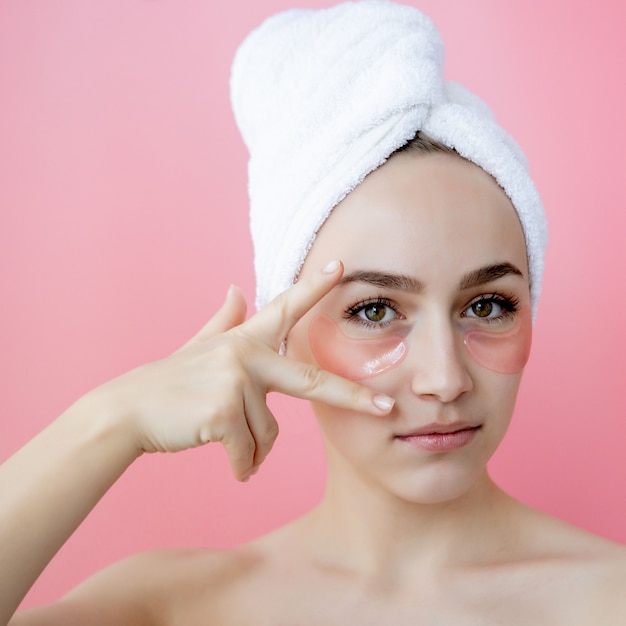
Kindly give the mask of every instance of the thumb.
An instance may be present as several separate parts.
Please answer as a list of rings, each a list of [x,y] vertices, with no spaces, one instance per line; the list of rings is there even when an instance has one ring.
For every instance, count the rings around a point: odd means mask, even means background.
[[[202,329],[186,343],[184,347],[193,344],[199,343],[239,325],[245,321],[247,309],[245,298],[241,290],[236,285],[231,285],[228,290],[223,304]]]

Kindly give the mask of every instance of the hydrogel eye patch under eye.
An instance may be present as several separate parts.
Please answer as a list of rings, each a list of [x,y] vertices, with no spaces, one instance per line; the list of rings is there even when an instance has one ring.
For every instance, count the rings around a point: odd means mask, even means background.
[[[380,374],[398,365],[405,357],[408,349],[405,340],[397,335],[387,335],[377,338],[365,339],[361,338],[357,339],[346,336],[332,319],[324,314],[320,314],[311,321],[309,328],[309,340],[313,354],[319,366],[326,370],[351,380],[363,380]]]
[[[408,353],[407,339],[395,334],[370,339],[352,338],[345,335],[330,317],[320,314],[311,321],[309,328],[309,340],[313,354],[319,366],[326,370],[351,380],[362,380],[379,375],[399,365]],[[532,340],[532,315],[529,307],[524,307],[518,312],[514,325],[508,330],[501,332],[480,328],[471,329],[465,332],[463,339],[465,347],[473,360],[481,366],[500,373],[511,374],[521,371],[528,361]]]
[[[499,332],[486,329],[476,329],[467,331],[464,336],[464,343],[471,357],[480,365],[486,368],[500,373],[511,374],[519,372],[523,369],[529,358],[532,340],[532,314],[529,306],[524,306],[518,311],[514,324],[510,329],[503,332]]]

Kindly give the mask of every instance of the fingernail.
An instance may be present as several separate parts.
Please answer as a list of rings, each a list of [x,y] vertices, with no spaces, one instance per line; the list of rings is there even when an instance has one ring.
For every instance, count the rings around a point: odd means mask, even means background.
[[[322,272],[326,274],[331,274],[335,272],[339,267],[340,263],[338,260],[331,260],[322,270]]]
[[[373,399],[374,405],[380,409],[386,411],[392,408],[395,402],[392,398],[384,395],[376,395]]]

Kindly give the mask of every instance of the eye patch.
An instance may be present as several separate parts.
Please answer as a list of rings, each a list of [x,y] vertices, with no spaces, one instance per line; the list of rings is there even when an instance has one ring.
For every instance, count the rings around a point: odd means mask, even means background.
[[[387,335],[375,338],[352,338],[345,335],[331,318],[321,313],[311,321],[309,328],[309,340],[313,354],[320,367],[351,380],[360,380],[379,375],[396,366],[405,358],[408,348],[405,340],[398,335]]]
[[[409,339],[396,334],[386,334],[373,338],[356,338],[347,336],[329,316],[321,314],[311,320],[309,328],[309,340],[314,357],[320,367],[350,380],[362,380],[380,375],[398,366],[408,354]],[[521,371],[527,363],[532,341],[532,316],[529,306],[524,306],[518,311],[513,326],[504,331],[486,328],[470,328],[463,333],[463,343],[470,357],[481,366],[500,373],[511,374]]]
[[[529,358],[532,340],[532,314],[529,306],[524,306],[517,312],[515,321],[512,327],[502,332],[495,330],[479,328],[473,329],[466,332],[463,340],[468,352],[475,362],[484,367],[493,371],[506,374],[513,374],[522,370],[526,364]]]

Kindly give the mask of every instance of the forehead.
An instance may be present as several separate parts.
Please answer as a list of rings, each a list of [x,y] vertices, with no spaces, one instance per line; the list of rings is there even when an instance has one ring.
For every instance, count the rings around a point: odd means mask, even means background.
[[[422,278],[437,278],[446,273],[457,275],[489,263],[508,261],[516,265],[528,276],[525,242],[521,225],[510,200],[493,179],[479,167],[459,157],[445,154],[406,154],[397,155],[371,174],[335,208],[317,235],[302,272],[320,267],[331,258],[341,258],[348,272],[352,269],[377,268],[382,264],[385,269],[416,273]]]

